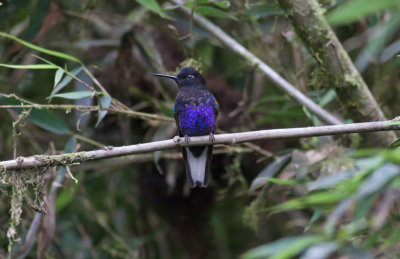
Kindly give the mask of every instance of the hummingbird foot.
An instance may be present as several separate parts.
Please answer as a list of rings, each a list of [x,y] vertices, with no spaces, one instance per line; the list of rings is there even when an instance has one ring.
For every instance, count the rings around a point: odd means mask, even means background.
[[[177,135],[172,139],[174,143],[178,143],[180,139],[181,138]]]
[[[184,139],[185,143],[190,143],[191,141],[189,136],[188,135],[184,135]]]
[[[215,140],[215,138],[213,133],[210,133],[209,136],[209,140],[212,144]]]

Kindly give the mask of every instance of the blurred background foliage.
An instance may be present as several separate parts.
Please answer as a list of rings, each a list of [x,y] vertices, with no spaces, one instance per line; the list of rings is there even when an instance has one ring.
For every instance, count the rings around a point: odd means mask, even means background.
[[[355,135],[344,138],[323,137],[298,140],[261,141],[255,145],[217,146],[213,160],[211,185],[206,189],[189,189],[184,174],[184,165],[178,150],[138,155],[83,164],[76,167],[1,173],[0,256],[16,258],[205,258],[326,258],[396,258],[400,256],[400,152],[396,149],[368,149],[368,135]],[[152,72],[175,74],[182,66],[192,66],[201,70],[220,105],[219,129],[229,132],[320,125],[316,118],[278,89],[252,65],[234,54],[180,11],[175,3],[158,0],[82,0],[1,0],[0,5],[0,105],[0,159],[4,160],[37,154],[54,154],[147,142],[171,138],[175,135],[172,108],[177,88],[173,83],[153,77]],[[317,103],[336,114],[343,108],[335,93],[320,77],[320,69],[296,34],[287,17],[276,1],[262,0],[230,1],[197,0],[185,2],[185,6],[210,19]],[[392,118],[400,114],[399,91],[400,11],[398,0],[320,0],[326,17],[387,117]],[[4,108],[8,105],[29,105],[42,104],[41,108]],[[92,110],[76,108],[81,105],[92,106]],[[100,106],[110,110],[97,111]]]

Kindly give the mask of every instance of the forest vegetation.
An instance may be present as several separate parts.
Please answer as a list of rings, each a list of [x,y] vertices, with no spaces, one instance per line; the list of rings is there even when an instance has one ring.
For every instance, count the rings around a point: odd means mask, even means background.
[[[0,219],[0,258],[272,258],[331,259],[400,258],[400,153],[398,136],[400,108],[400,2],[396,0],[124,0],[0,0]],[[192,67],[201,72],[219,104],[218,128],[215,137],[210,184],[207,188],[190,188],[185,175],[185,167],[179,146],[209,143],[208,136],[196,138],[189,144],[172,140],[177,134],[173,110],[177,87],[173,81],[153,76],[153,72],[174,75],[183,67]]]

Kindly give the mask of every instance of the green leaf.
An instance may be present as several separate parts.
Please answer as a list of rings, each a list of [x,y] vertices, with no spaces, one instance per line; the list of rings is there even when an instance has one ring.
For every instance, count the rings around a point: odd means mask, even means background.
[[[353,248],[346,249],[343,254],[343,257],[341,258],[358,259],[374,259],[378,257],[376,257],[369,252],[373,252],[371,251],[364,251],[363,249],[359,248]]]
[[[261,171],[259,175],[255,178],[251,184],[250,189],[250,191],[253,191],[257,189],[267,183],[270,178],[280,171],[287,165],[291,158],[291,154],[289,154],[282,156],[278,157],[271,163],[265,168]]]
[[[73,200],[75,193],[68,189],[64,189],[57,195],[56,204],[56,212],[60,212],[61,211]],[[61,170],[61,169],[66,171],[66,169],[64,167],[59,169]]]
[[[64,70],[62,69],[58,69],[55,74],[54,83],[54,87],[58,86],[57,85],[60,81],[61,80],[64,73]]]
[[[52,91],[50,96],[54,95],[61,90],[70,83],[73,78],[69,75],[66,75],[56,87]],[[74,75],[72,76],[77,76],[83,69],[83,67],[81,66],[70,71],[70,74]]]
[[[229,13],[212,7],[206,6],[198,6],[200,7],[196,7],[195,12],[206,16],[222,18],[228,18],[236,20],[238,19]]]
[[[92,91],[77,91],[73,92],[70,92],[58,94],[53,95],[47,98],[52,98],[57,97],[67,99],[80,99],[90,97],[92,96],[94,92]]]
[[[320,190],[328,188],[336,185],[341,182],[346,180],[354,176],[358,171],[356,170],[349,170],[341,172],[340,172],[336,174],[324,176],[319,177],[318,179],[314,181],[307,184],[307,188],[309,191]]]
[[[377,59],[383,48],[386,42],[395,34],[398,29],[400,22],[400,12],[396,12],[397,15],[393,14],[394,17],[373,27],[372,32],[371,32],[366,46],[362,48],[361,52],[358,55],[354,62],[357,68],[361,72],[363,72],[371,62]]]
[[[341,218],[348,208],[354,204],[354,199],[350,198],[346,198],[348,199],[344,199],[338,203],[329,216],[325,222],[324,231],[326,235],[331,236],[334,234],[336,223],[339,218]]]
[[[319,104],[322,108],[323,107],[332,101],[336,96],[336,91],[334,89],[330,89],[325,93],[327,94],[324,94],[319,102]]]
[[[196,0],[196,7],[201,6],[199,5],[211,4],[211,3],[220,8],[225,9],[229,8],[230,6],[230,1],[219,1],[201,0]],[[193,1],[189,1],[185,3],[184,2],[184,6],[190,9],[193,7],[194,3]]]
[[[399,147],[400,145],[400,139],[397,140],[390,145],[390,148],[394,149],[395,148]]]
[[[283,185],[296,185],[298,182],[294,180],[286,180],[275,178],[269,178],[268,181],[272,183]]]
[[[36,5],[32,9],[32,11],[29,16],[29,25],[27,29],[25,30],[24,35],[25,39],[29,41],[33,40],[34,38],[38,33],[42,27],[45,20],[45,17],[49,14],[50,8],[51,0],[40,0],[32,2]]]
[[[30,121],[36,125],[48,131],[52,132],[56,134],[69,134],[70,130],[66,122],[60,117],[55,113],[52,112],[48,110],[43,110],[33,109],[27,118]]]
[[[56,69],[59,67],[48,64],[38,64],[20,65],[2,64],[0,64],[0,66],[9,68],[18,69]]]
[[[272,256],[271,259],[288,259],[292,258],[310,246],[320,242],[323,241],[323,238],[319,236],[313,235],[315,236],[304,236],[295,241],[289,246],[284,249],[278,253]]]
[[[76,147],[78,142],[77,143],[77,138],[73,136],[67,141],[67,142],[64,147],[64,153],[71,153],[75,151]]]
[[[174,116],[173,109],[170,109],[172,108],[166,106],[163,102],[159,101],[161,102],[158,102],[159,107],[161,111],[162,111],[165,116],[173,118]]]
[[[302,237],[298,236],[296,237],[289,237],[280,239],[276,241],[259,246],[248,251],[244,254],[242,258],[246,259],[266,258],[284,249],[291,244],[300,238]]]
[[[320,219],[323,214],[323,211],[319,209],[318,209],[316,210],[315,210],[307,226],[305,227],[304,232],[308,232],[308,231],[314,224],[318,219]]]
[[[197,0],[195,1],[196,5],[197,6],[210,3],[210,0]],[[190,9],[192,9],[194,5],[194,1],[189,1],[185,3],[184,2],[184,6]]]
[[[317,244],[310,247],[304,252],[300,258],[301,259],[322,259],[329,258],[329,256],[339,248],[338,244],[335,242],[324,242]]]
[[[400,169],[398,165],[391,163],[385,163],[384,165],[380,167],[371,174],[363,183],[359,188],[357,191],[356,197],[360,199],[364,198],[369,195],[371,195],[378,191],[388,182],[394,177],[400,173]]]
[[[196,4],[199,5],[203,4],[207,4],[211,2],[210,0],[196,0]],[[189,1],[192,2],[194,1]]]
[[[268,258],[270,257],[276,259],[291,258],[296,255],[309,246],[322,241],[323,240],[320,236],[312,235],[313,236],[307,235],[303,235],[305,236],[300,236],[284,238],[278,240],[258,247],[252,249],[247,252],[243,255],[243,259],[249,259]]]
[[[400,1],[396,0],[354,0],[350,1],[347,1],[331,11],[326,15],[328,22],[332,25],[338,25],[350,23],[358,20],[368,15],[374,14],[385,9],[396,9],[400,7]]]
[[[365,158],[357,159],[355,162],[356,167],[360,169],[370,169],[379,167],[383,162],[384,162],[385,158],[375,150],[370,150],[373,151],[369,154],[368,152],[369,150],[364,150],[366,152],[362,152],[364,151],[362,150],[358,150],[354,155],[362,156],[375,155]]]
[[[274,213],[292,210],[299,209],[303,209],[308,207],[319,206],[329,206],[343,199],[349,195],[348,193],[341,191],[322,191],[324,192],[312,193],[302,197],[293,199],[285,202],[281,204],[276,205],[266,209]]]
[[[266,18],[272,16],[281,16],[285,15],[285,13],[278,5],[274,4],[272,3],[274,2],[266,3],[260,2],[260,4],[253,4],[248,7],[250,8],[246,8],[246,14],[250,16],[255,19]]]
[[[59,116],[55,113],[51,111],[42,109],[32,109],[28,116],[27,115],[27,120],[31,122],[37,126],[48,131],[52,132],[56,134],[69,134],[70,130],[66,122]],[[0,100],[6,104],[11,105],[21,105],[21,102],[13,98],[1,97],[0,96]],[[21,108],[12,109],[20,115],[24,109]]]
[[[400,231],[393,231],[390,235],[390,236],[385,239],[384,243],[384,247],[389,247],[400,243]]]
[[[110,96],[104,95],[100,97],[100,103],[101,107],[108,108],[109,108],[112,101],[112,98]],[[98,111],[98,119],[95,126],[96,128],[99,124],[104,118],[108,112],[107,110],[102,110]]]
[[[224,9],[226,9],[230,7],[230,1],[213,1],[212,3],[218,7]]]
[[[136,2],[137,2],[146,8],[154,12],[158,13],[162,10],[161,9],[156,0],[136,0]]]
[[[79,63],[83,63],[80,60],[74,57],[64,53],[56,51],[46,49],[30,43],[18,38],[14,36],[4,32],[0,32],[0,36],[8,38],[18,42],[19,43],[31,49],[35,50],[39,52],[45,53],[49,55],[54,56],[61,58]]]

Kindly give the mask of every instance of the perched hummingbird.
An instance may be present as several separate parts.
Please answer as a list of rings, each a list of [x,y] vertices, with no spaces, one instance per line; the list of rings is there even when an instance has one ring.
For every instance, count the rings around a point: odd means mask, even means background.
[[[181,69],[179,73],[175,76],[160,74],[152,74],[156,76],[166,77],[174,80],[177,84],[179,89],[175,101],[174,109],[173,109],[179,137],[184,137],[186,142],[189,142],[191,136],[198,136],[209,135],[210,141],[214,140],[214,134],[216,127],[216,122],[218,114],[218,104],[212,93],[208,91],[206,82],[202,75],[196,70],[190,67],[186,67]],[[185,163],[186,173],[190,186],[193,188],[197,186],[206,188],[209,182],[210,165],[213,149],[213,145],[205,146],[183,147],[182,152]]]

